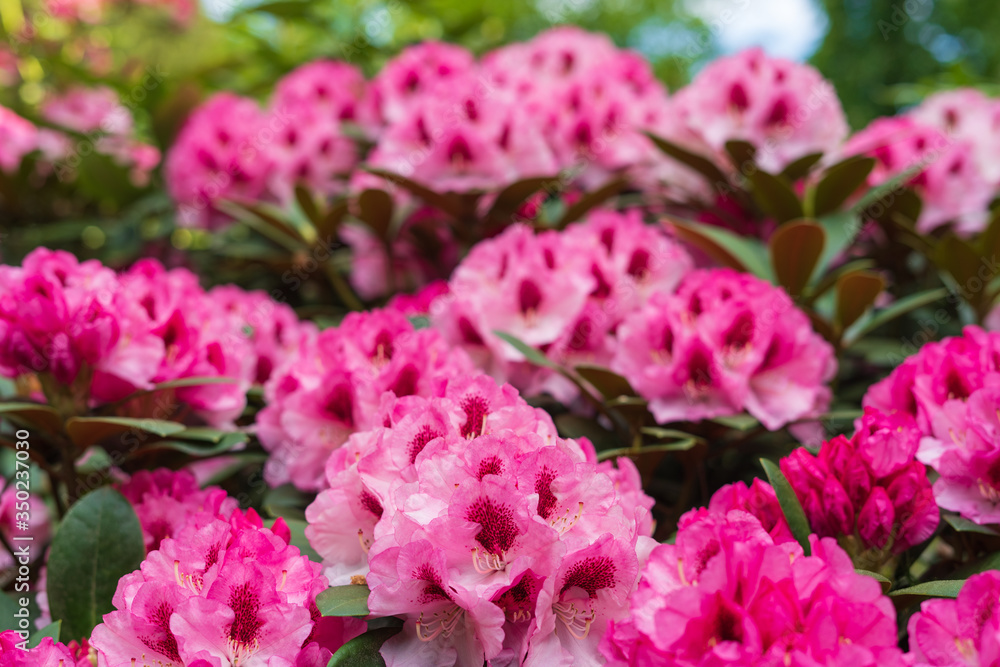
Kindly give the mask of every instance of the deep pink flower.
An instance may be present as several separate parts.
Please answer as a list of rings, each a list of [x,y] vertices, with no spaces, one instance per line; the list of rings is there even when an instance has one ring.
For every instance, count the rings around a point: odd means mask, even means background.
[[[1000,656],[1000,573],[995,570],[971,576],[963,586],[957,599],[934,599],[923,602],[919,612],[910,617],[907,627],[911,653],[918,667],[935,667],[939,666],[958,667],[965,666],[976,667],[996,664]]]
[[[12,172],[17,169],[23,157],[38,148],[38,130],[33,124],[5,107],[0,106],[0,159],[0,169],[6,172]]]
[[[44,637],[36,648],[23,650],[19,647],[22,641],[28,641],[13,630],[8,630],[0,634],[0,667],[85,667],[90,665],[89,659],[85,655],[78,661],[71,652],[64,644],[53,641],[51,637]]]

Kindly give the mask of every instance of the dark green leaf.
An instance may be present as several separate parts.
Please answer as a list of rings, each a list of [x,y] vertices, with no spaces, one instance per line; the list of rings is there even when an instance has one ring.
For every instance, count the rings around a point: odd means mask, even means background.
[[[277,244],[289,250],[296,251],[303,249],[302,236],[291,221],[283,218],[280,214],[272,212],[262,204],[251,204],[228,201],[218,201],[216,207]]]
[[[678,161],[693,169],[704,176],[714,191],[723,188],[729,188],[729,179],[712,160],[692,152],[656,135],[645,133],[661,151]]]
[[[934,598],[957,598],[958,595],[966,580],[940,580],[936,581],[925,582],[906,588],[894,590],[889,593],[889,597],[916,596]]]
[[[304,533],[307,523],[303,520],[291,518],[283,518],[290,531],[290,544],[298,548],[300,552],[312,561],[318,563],[322,563],[323,559],[315,550],[311,545]],[[274,519],[266,522],[266,527],[271,528],[278,519]]]
[[[313,224],[314,228],[318,226],[322,219],[322,216],[313,194],[307,189],[300,185],[296,185],[294,189],[294,193],[296,201],[308,220]]]
[[[32,634],[29,640],[28,648],[36,648],[46,636],[58,643],[61,632],[62,620],[57,620]]]
[[[233,435],[233,431],[226,431],[205,427],[192,427],[187,428],[183,431],[174,435],[175,438],[185,440],[191,440],[214,443],[220,442],[227,436]]]
[[[385,667],[385,663],[379,652],[383,643],[390,638],[400,632],[400,628],[381,628],[379,629],[371,630],[351,640],[342,646],[331,658],[327,667]]]
[[[426,203],[458,220],[462,219],[468,212],[459,203],[456,199],[434,191],[410,179],[386,170],[368,168],[369,172],[382,177],[391,183],[399,186],[418,197]]]
[[[636,392],[625,378],[604,367],[585,364],[581,364],[574,369],[580,376],[594,387],[603,396],[607,399],[616,398],[620,396],[635,396]]]
[[[554,177],[538,177],[521,180],[509,185],[499,192],[487,215],[489,219],[495,222],[511,222],[518,211],[531,196],[547,186],[558,185],[558,180]]]
[[[549,368],[558,369],[559,367],[556,363],[547,358],[543,353],[511,335],[501,331],[492,331],[496,336],[508,343],[524,356],[526,360],[538,366]]]
[[[826,170],[814,191],[812,201],[812,214],[821,217],[838,210],[849,197],[863,184],[876,163],[875,159],[863,156],[853,156],[833,165]]]
[[[11,630],[19,630],[18,623],[18,618],[14,615],[19,613],[21,609],[27,609],[27,607],[22,608],[17,600],[6,593],[0,591],[0,632]],[[30,616],[30,612],[25,611],[26,616]]]
[[[228,377],[206,376],[202,377],[191,377],[178,379],[165,382],[154,385],[153,391],[210,385],[221,384],[235,384],[240,380]]]
[[[943,515],[944,520],[956,530],[960,532],[969,532],[995,536],[1000,535],[998,531],[988,526],[980,525],[956,515],[948,514]]]
[[[786,224],[778,228],[772,236],[769,243],[771,259],[777,281],[793,297],[798,296],[809,282],[824,249],[826,235],[823,227],[813,221],[803,220]]]
[[[247,442],[250,438],[244,433],[229,433],[216,443],[194,444],[195,441],[163,440],[157,440],[146,445],[139,451],[168,450],[180,452],[196,458],[204,458],[226,453]]]
[[[725,143],[725,148],[731,159],[735,170],[742,173],[758,168],[755,161],[756,153],[756,149],[751,143],[740,140],[730,140]]]
[[[972,292],[971,286],[980,282],[978,274],[981,264],[980,258],[973,247],[966,241],[950,234],[939,241],[935,248],[933,257],[935,264],[949,272],[964,292]]]
[[[752,428],[759,426],[760,422],[754,417],[748,414],[737,414],[725,416],[715,417],[707,420],[725,426],[729,428],[741,431],[748,431]]]
[[[566,438],[574,439],[585,437],[589,439],[598,451],[614,447],[618,442],[614,434],[606,429],[593,419],[568,413],[556,415],[553,419],[560,435]]]
[[[146,555],[142,530],[131,504],[116,490],[106,487],[87,494],[70,509],[60,525],[53,539],[48,562],[47,589],[52,617],[63,620],[65,638],[70,639],[89,637],[94,626],[100,623],[103,615],[113,610],[112,599],[120,578],[137,569]]]
[[[562,218],[558,222],[557,227],[561,229],[582,218],[590,211],[623,190],[629,182],[623,178],[615,178],[596,190],[586,193],[577,201],[568,207]]]
[[[107,438],[128,433],[139,434],[137,433],[149,434],[162,438],[179,433],[185,430],[184,425],[176,422],[152,419],[112,417],[73,417],[66,422],[66,429],[70,437],[78,447],[85,448],[98,443]]]
[[[0,417],[8,419],[16,424],[30,426],[37,426],[51,433],[60,433],[64,427],[57,411],[46,405],[24,402],[0,402]]]
[[[766,459],[761,459],[761,464],[775,492],[783,513],[793,535],[802,547],[807,556],[811,554],[811,549],[808,538],[812,532],[799,500],[790,484],[777,465]]]
[[[363,617],[370,614],[367,603],[370,592],[366,585],[346,585],[330,587],[316,596],[316,604],[321,614],[325,616],[344,616]]]
[[[758,241],[743,237],[721,228],[692,221],[673,218],[669,218],[670,224],[674,227],[678,238],[699,248],[721,264],[742,271],[749,272],[765,280],[774,281],[767,258],[767,249]]]
[[[346,200],[342,200],[336,203],[317,220],[313,222],[321,242],[325,243],[329,240],[335,238],[345,215],[346,215],[348,206]]]
[[[885,280],[879,275],[869,271],[860,271],[842,276],[837,282],[837,313],[836,320],[841,329],[846,329],[859,319],[874,303],[879,294],[884,290]]]
[[[850,340],[851,343],[868,333],[906,313],[923,306],[944,299],[949,293],[946,288],[938,288],[908,296],[893,303],[889,306],[878,311],[855,332]]]
[[[637,450],[628,447],[602,451],[598,453],[598,461],[604,461],[624,456],[636,457],[656,453],[662,453],[684,451],[690,450],[699,444],[699,439],[691,437],[687,439],[668,443],[661,443],[643,446]]]
[[[394,206],[391,196],[383,190],[367,189],[358,196],[358,218],[371,228],[377,237],[384,241],[388,240],[391,228]]]
[[[787,165],[779,175],[791,184],[808,175],[812,169],[823,157],[824,153],[812,153],[797,159]]]
[[[879,582],[882,588],[882,593],[884,594],[888,593],[892,586],[892,581],[880,574],[871,571],[860,569],[856,569],[856,573],[870,577]]]
[[[847,212],[842,212],[818,219],[826,234],[826,241],[824,251],[819,262],[819,269],[822,273],[831,263],[842,255],[844,251],[856,238],[862,227],[855,213]]]
[[[765,214],[781,223],[804,217],[804,210],[798,197],[788,184],[781,178],[758,169],[751,172],[747,177],[752,186],[752,196],[757,204]]]

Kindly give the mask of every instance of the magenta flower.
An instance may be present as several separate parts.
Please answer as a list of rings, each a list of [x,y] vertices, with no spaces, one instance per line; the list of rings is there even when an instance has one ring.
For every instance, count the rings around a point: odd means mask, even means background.
[[[91,663],[88,656],[84,655],[77,659],[67,646],[48,637],[43,638],[37,647],[23,651],[19,646],[28,639],[21,637],[14,629],[0,633],[0,667],[90,667]]]
[[[968,578],[956,599],[934,599],[923,602],[919,612],[911,616],[907,625],[910,650],[917,667],[964,666],[976,667],[996,664],[1000,658],[1000,574],[996,571],[988,571]]]
[[[807,317],[793,305],[786,293],[758,279],[726,269],[690,272],[675,294],[655,294],[644,308],[626,317],[617,334],[618,345],[612,368],[625,376],[640,395],[648,399],[651,412],[660,423],[708,418],[747,411],[773,431],[788,423],[820,412],[829,401],[830,391],[824,384],[832,377],[836,365],[831,347],[812,331]]]
[[[921,436],[910,418],[899,414],[887,415],[869,407],[857,423],[857,431],[850,440],[841,435],[824,443],[816,457],[801,447],[781,461],[781,468],[799,498],[813,531],[820,537],[846,538],[849,551],[861,568],[877,570],[894,555],[922,542],[932,535],[939,522],[939,513],[924,466],[915,459]]]
[[[682,518],[675,544],[656,546],[643,571],[637,592],[630,598],[630,617],[613,623],[600,649],[611,665],[796,665],[903,665],[903,655],[896,646],[895,608],[873,579],[856,573],[849,557],[830,539],[811,538],[812,556],[805,557],[796,543],[775,544],[754,517],[737,510],[724,515],[701,509]]]
[[[5,107],[0,106],[0,147],[0,169],[6,172],[12,172],[18,168],[24,156],[38,149],[38,129],[30,122]]]

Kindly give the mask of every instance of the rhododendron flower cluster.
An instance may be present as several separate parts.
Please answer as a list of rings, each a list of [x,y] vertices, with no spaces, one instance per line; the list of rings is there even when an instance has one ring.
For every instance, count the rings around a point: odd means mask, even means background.
[[[830,392],[826,385],[837,368],[832,347],[814,332],[807,316],[796,307],[784,291],[757,278],[727,269],[690,271],[674,294],[656,293],[643,308],[625,318],[617,333],[618,346],[611,367],[624,375],[639,394],[649,400],[649,409],[660,423],[708,418],[747,411],[772,431],[796,420],[819,414],[829,404]]]
[[[486,660],[504,664],[541,664],[548,659],[590,665],[608,620],[621,617],[635,583],[640,558],[651,546],[650,499],[641,493],[635,468],[626,462],[620,470],[598,463],[590,444],[558,438],[548,414],[527,405],[509,385],[499,386],[485,375],[452,378],[435,397],[412,396],[385,400],[378,416],[385,425],[353,436],[331,456],[326,470],[330,487],[307,509],[307,536],[328,565],[327,573],[335,583],[365,577],[371,589],[369,608],[373,614],[404,617],[404,632],[387,641],[381,651],[389,665],[451,664],[478,667]]]
[[[320,618],[314,596],[328,586],[319,564],[312,563],[289,543],[288,527],[280,519],[271,530],[263,527],[259,517],[251,510],[244,514],[235,510],[228,521],[202,514],[191,521],[172,538],[163,539],[158,549],[148,554],[140,569],[122,578],[114,598],[115,609],[94,629],[91,644],[99,651],[101,664],[110,667],[130,667],[136,663],[232,666],[258,664],[321,667],[344,640],[361,633],[365,624],[354,619]]]
[[[13,537],[18,518],[22,519],[26,515],[32,518],[28,531],[17,530],[17,535],[30,537],[32,542],[44,543],[49,539],[50,531],[48,511],[42,499],[36,495],[30,494],[27,500],[17,501],[18,490],[12,482],[0,495],[0,535],[6,544],[14,544]],[[0,573],[16,565],[15,560],[9,551],[4,549],[0,551]],[[38,558],[41,554],[36,550],[29,554],[33,560]],[[24,493],[22,489],[22,498]]]
[[[830,538],[809,537],[812,555],[806,557],[796,541],[775,543],[756,518],[737,509],[724,514],[700,508],[682,517],[675,543],[657,546],[650,555],[631,603],[628,619],[614,622],[601,647],[609,666],[648,664],[684,666],[703,665],[812,665],[901,666],[907,663],[896,645],[896,615],[891,601],[882,594],[878,581],[856,572],[849,556]]]
[[[325,330],[308,344],[301,347],[296,358],[275,374],[265,386],[267,405],[257,416],[257,429],[261,442],[271,454],[265,469],[266,480],[272,485],[290,482],[302,490],[317,490],[323,486],[323,470],[330,453],[343,444],[353,434],[382,424],[377,412],[386,395],[398,397],[435,395],[443,381],[470,373],[473,365],[463,352],[449,347],[436,330],[424,329],[416,330],[404,314],[391,310],[349,314],[338,327]]]
[[[245,407],[245,391],[254,382],[265,382],[272,371],[316,333],[312,324],[298,322],[291,310],[260,293],[246,293],[234,288],[218,288],[208,293],[199,286],[195,275],[184,269],[166,270],[154,260],[143,260],[121,275],[93,260],[80,263],[68,253],[40,248],[27,255],[21,267],[0,266],[0,374],[10,378],[37,373],[48,398],[69,394],[79,409],[121,399],[135,390],[150,389],[157,383],[184,378],[209,377],[230,378],[230,383],[177,388],[175,395],[211,424],[226,424],[240,415]]]
[[[126,482],[119,486],[119,490],[132,505],[139,519],[148,553],[157,550],[164,539],[171,538],[187,525],[195,516],[204,513],[210,516],[228,518],[238,507],[238,503],[219,487],[200,489],[193,474],[188,471],[172,471],[168,469],[159,469],[152,471],[139,471]]]
[[[571,398],[577,389],[546,369],[539,369],[526,363],[521,353],[493,333],[499,330],[545,352],[552,360],[569,365],[581,363],[609,364],[614,356],[619,325],[626,316],[643,306],[652,294],[672,292],[693,265],[689,255],[661,228],[644,225],[638,210],[624,213],[600,211],[592,213],[586,221],[561,232],[549,231],[536,234],[525,225],[513,225],[497,237],[477,244],[456,270],[449,283],[450,293],[431,305],[432,321],[452,344],[462,346],[481,368],[529,393],[545,389],[562,398]]]
[[[920,611],[911,617],[907,625],[910,649],[916,667],[932,667],[962,665],[977,667],[996,664],[1000,659],[1000,572],[993,570],[970,576],[955,599],[935,599],[922,602]]]
[[[776,174],[794,160],[815,153],[830,153],[837,149],[848,134],[847,122],[833,86],[811,67],[786,60],[767,56],[761,49],[757,48],[715,60],[697,74],[694,80],[671,99],[665,115],[672,117],[663,137],[726,162],[725,143],[732,140],[747,141],[756,148],[755,163],[765,170]],[[745,165],[731,165],[739,173]]]
[[[916,459],[936,469],[939,476],[933,487],[936,501],[943,509],[957,512],[967,519],[983,524],[1000,522],[1000,477],[996,472],[1000,467],[1000,424],[996,409],[1000,402],[1000,333],[969,326],[964,331],[964,335],[926,344],[914,355],[908,358],[885,379],[871,387],[865,397],[864,404],[885,411],[896,411],[914,417],[923,436]]]
[[[863,569],[874,569],[890,557],[924,541],[934,533],[939,521],[939,513],[924,465],[915,459],[921,436],[911,417],[898,413],[887,415],[869,407],[858,421],[856,433],[849,439],[840,435],[822,444],[817,457],[800,447],[781,461],[780,466],[799,499],[812,529],[818,536],[846,538],[853,556]]]

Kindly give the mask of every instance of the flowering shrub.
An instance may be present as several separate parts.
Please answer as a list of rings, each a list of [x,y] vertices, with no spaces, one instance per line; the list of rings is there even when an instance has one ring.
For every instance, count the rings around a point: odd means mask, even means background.
[[[17,212],[18,233],[0,232],[6,262],[0,270],[0,493],[0,667],[249,667],[601,665],[919,666],[997,663],[1000,509],[1000,350],[998,102],[974,90],[953,90],[852,132],[833,87],[816,70],[754,49],[712,61],[688,85],[669,94],[643,58],[602,36],[565,25],[479,55],[443,41],[412,44],[374,70],[332,59],[248,71],[243,90],[214,90],[215,77],[125,90],[101,83],[101,41],[65,39],[96,83],[35,87],[33,63],[0,50],[0,80],[25,76],[17,104],[0,108],[0,206]],[[50,4],[55,27],[38,26],[40,47],[112,12],[111,2]],[[80,229],[80,254],[23,241],[49,208]],[[122,225],[102,224],[113,198],[89,195],[103,181],[120,186]],[[139,90],[177,100],[155,119],[136,103]],[[246,12],[312,12],[300,3],[267,3]],[[169,2],[179,35],[192,6]],[[141,252],[101,252],[127,238]]]

